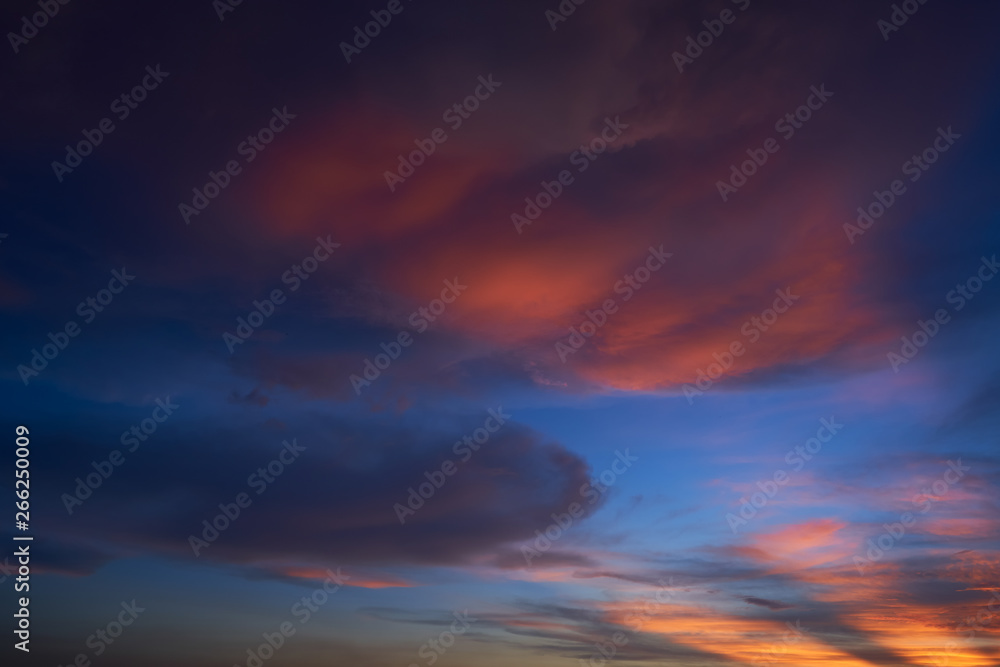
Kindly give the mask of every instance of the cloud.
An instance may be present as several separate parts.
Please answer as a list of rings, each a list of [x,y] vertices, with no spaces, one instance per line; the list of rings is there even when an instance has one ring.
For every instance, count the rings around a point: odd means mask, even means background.
[[[794,608],[794,605],[790,605],[775,601],[751,596],[747,596],[742,599],[749,604],[758,606],[773,610],[781,610]]]
[[[336,565],[453,565],[487,561],[503,562],[508,544],[532,538],[535,529],[549,524],[551,514],[580,499],[580,488],[589,481],[589,467],[583,459],[516,422],[508,421],[475,453],[468,446],[456,453],[451,444],[482,424],[483,416],[441,422],[433,428],[383,416],[377,421],[313,418],[301,434],[258,429],[205,429],[195,436],[164,433],[128,458],[107,484],[115,490],[100,488],[68,517],[56,493],[45,508],[54,536],[70,544],[98,540],[114,553],[141,552],[193,559],[188,535],[203,536],[203,523],[220,513],[219,504],[232,504],[238,493],[248,493],[252,503],[202,552],[201,559],[264,567],[292,576]],[[67,440],[67,456],[46,458],[53,487],[72,493],[74,476],[86,476],[91,461],[106,457],[91,443],[78,437]],[[305,450],[268,484],[261,484],[262,472],[292,438]],[[431,498],[410,497],[421,484],[433,490]],[[448,460],[458,469],[449,477],[439,471]],[[400,508],[417,507],[399,520]],[[390,581],[372,576],[372,586]],[[427,481],[438,477],[439,490]]]

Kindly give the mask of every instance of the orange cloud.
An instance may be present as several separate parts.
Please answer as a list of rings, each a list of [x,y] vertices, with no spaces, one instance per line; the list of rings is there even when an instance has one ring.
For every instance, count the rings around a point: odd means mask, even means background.
[[[737,340],[747,349],[723,375],[738,378],[785,364],[802,364],[852,349],[854,356],[870,362],[864,350],[894,337],[877,305],[866,302],[864,286],[881,270],[868,254],[848,243],[840,227],[850,208],[833,180],[793,171],[781,187],[794,197],[763,197],[761,192],[722,206],[713,188],[718,165],[704,159],[664,186],[609,169],[642,147],[664,168],[671,158],[669,146],[650,139],[602,156],[519,235],[509,218],[563,168],[574,170],[565,155],[535,156],[521,164],[499,139],[471,151],[450,150],[447,142],[393,194],[382,177],[428,128],[418,128],[402,114],[364,99],[350,109],[336,109],[327,120],[308,127],[262,170],[244,206],[248,217],[262,221],[262,233],[280,238],[333,232],[364,277],[409,303],[424,305],[438,294],[442,280],[457,277],[470,287],[436,325],[538,363],[534,381],[559,386],[569,375],[594,386],[637,391],[671,389],[692,382]],[[581,351],[561,364],[553,345],[609,298],[620,307]],[[627,303],[616,282],[643,264],[649,245],[675,254]],[[741,327],[773,305],[776,289],[787,289],[801,298],[756,340]],[[368,253],[378,243],[378,257]]]
[[[672,642],[717,655],[740,664],[758,664],[765,661],[777,665],[795,665],[818,664],[842,667],[872,667],[873,663],[857,659],[811,635],[809,629],[801,624],[748,618],[720,612],[709,607],[668,603],[653,611],[646,611],[642,617],[641,631],[663,635]],[[636,627],[635,606],[630,603],[615,603],[603,607],[608,620],[624,627]]]
[[[367,577],[356,572],[352,572],[344,578],[344,586],[371,589],[396,588],[409,588],[417,585],[401,579],[382,575],[375,577]],[[327,580],[330,576],[325,569],[305,567],[292,567],[282,570],[282,574],[289,577],[319,581]]]

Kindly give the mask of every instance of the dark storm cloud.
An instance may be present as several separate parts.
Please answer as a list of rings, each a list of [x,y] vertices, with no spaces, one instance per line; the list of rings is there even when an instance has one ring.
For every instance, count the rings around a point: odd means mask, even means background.
[[[37,495],[55,535],[67,544],[101,542],[118,554],[137,550],[194,559],[188,535],[202,535],[202,520],[217,516],[220,503],[232,504],[238,492],[248,492],[253,502],[202,554],[203,559],[249,564],[266,562],[291,569],[303,564],[457,564],[501,549],[505,544],[531,538],[535,529],[550,524],[550,513],[562,511],[579,496],[579,488],[588,481],[588,466],[581,458],[510,420],[475,451],[464,444],[456,451],[452,445],[482,425],[488,411],[474,418],[444,419],[432,428],[382,418],[378,423],[320,418],[296,433],[293,418],[287,428],[192,429],[190,424],[156,435],[134,453],[125,453],[126,462],[68,517],[63,493],[74,494],[75,479],[95,472],[90,462],[108,459],[107,445],[75,435],[62,438],[64,455],[39,463],[46,487]],[[280,454],[282,442],[293,440],[306,449],[259,493],[260,481],[248,486],[248,477]],[[419,505],[408,489],[446,480],[416,512],[403,513],[403,525],[395,506]],[[450,477],[440,473],[445,461],[452,461],[458,470]]]

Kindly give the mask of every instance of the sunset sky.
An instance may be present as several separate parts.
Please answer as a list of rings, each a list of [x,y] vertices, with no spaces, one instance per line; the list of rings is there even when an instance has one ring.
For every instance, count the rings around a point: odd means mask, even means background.
[[[412,1],[99,3],[17,0],[1,10],[5,139],[0,168],[0,284],[4,437],[0,571],[5,665],[128,666],[669,667],[994,667],[1000,663],[1000,277],[1000,87],[999,5],[991,2],[683,0]],[[31,652],[14,650],[14,437],[19,424],[31,433]],[[94,638],[128,617],[119,638]]]

